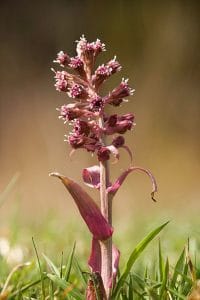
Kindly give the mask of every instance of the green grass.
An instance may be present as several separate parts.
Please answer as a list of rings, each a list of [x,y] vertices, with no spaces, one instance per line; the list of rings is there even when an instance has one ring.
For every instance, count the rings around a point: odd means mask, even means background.
[[[7,299],[85,299],[85,293],[88,279],[94,278],[88,272],[87,261],[90,250],[90,236],[81,222],[73,221],[65,224],[53,216],[43,220],[43,224],[24,226],[18,222],[10,223],[10,233],[7,238],[11,243],[11,250],[18,244],[24,254],[22,262],[9,261],[6,256],[0,255],[0,300]],[[192,238],[188,246],[186,230],[186,225],[180,224],[179,226],[172,223],[159,226],[153,222],[145,220],[142,224],[136,222],[133,227],[127,224],[126,234],[116,230],[115,243],[121,249],[121,260],[117,283],[112,295],[112,299],[123,299],[127,300],[136,299],[187,299],[187,295],[194,289],[198,282],[197,280],[200,276],[197,253],[200,245],[198,238],[198,233],[194,234],[196,241]],[[115,226],[120,230],[120,223]],[[192,228],[197,228],[194,223]]]

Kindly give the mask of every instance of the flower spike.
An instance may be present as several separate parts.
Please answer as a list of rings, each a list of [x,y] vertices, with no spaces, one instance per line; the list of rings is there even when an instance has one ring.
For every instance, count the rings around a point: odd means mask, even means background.
[[[112,105],[116,111],[121,104],[128,101],[126,98],[134,94],[134,90],[129,86],[128,79],[124,79],[106,95],[99,94],[100,89],[106,81],[110,79],[113,75],[121,70],[121,66],[115,57],[109,61],[99,66],[95,67],[97,57],[101,53],[105,51],[105,44],[98,39],[93,42],[88,42],[84,35],[77,41],[76,49],[76,53],[73,57],[69,57],[63,50],[59,52],[54,62],[61,67],[61,70],[54,70],[55,87],[58,92],[63,92],[64,95],[70,97],[70,103],[64,104],[58,109],[59,113],[59,119],[63,120],[65,124],[70,125],[71,130],[65,134],[66,140],[72,149],[71,154],[78,149],[84,149],[95,157],[99,164],[83,169],[82,176],[84,183],[88,186],[99,190],[100,198],[100,206],[91,198],[81,186],[69,178],[57,173],[49,174],[59,178],[72,196],[77,207],[81,215],[92,235],[92,241],[91,254],[88,263],[92,272],[89,279],[86,294],[86,300],[110,300],[112,291],[115,286],[120,254],[119,250],[112,244],[112,202],[113,198],[129,174],[135,171],[140,171],[148,175],[151,180],[153,188],[151,195],[153,201],[155,201],[154,194],[157,190],[157,185],[154,177],[151,172],[141,167],[131,166],[120,175],[114,183],[110,183],[110,166],[109,161],[113,155],[116,163],[121,157],[121,148],[125,149],[130,157],[132,166],[133,155],[124,138],[124,134],[132,131],[135,125],[135,116],[131,113],[119,114],[114,110],[110,115],[107,111],[107,106]]]

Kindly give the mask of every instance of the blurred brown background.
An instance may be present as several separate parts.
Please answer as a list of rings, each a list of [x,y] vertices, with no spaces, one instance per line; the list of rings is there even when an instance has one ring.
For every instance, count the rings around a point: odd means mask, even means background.
[[[95,160],[87,153],[78,150],[70,161],[68,154],[70,150],[67,144],[63,142],[65,127],[58,117],[56,108],[68,101],[64,94],[56,92],[53,86],[53,75],[50,69],[58,51],[65,50],[71,55],[75,55],[75,41],[84,33],[90,42],[99,37],[106,44],[107,52],[100,57],[99,62],[106,61],[116,54],[123,67],[122,72],[111,79],[106,88],[111,89],[120,81],[121,77],[129,77],[131,86],[137,91],[128,104],[119,109],[122,112],[131,111],[135,112],[137,125],[134,131],[127,135],[127,142],[133,150],[135,164],[140,165],[152,170],[156,177],[159,185],[158,204],[151,203],[150,196],[151,186],[147,178],[142,174],[131,174],[117,196],[114,207],[116,216],[120,217],[121,213],[129,215],[152,214],[175,216],[179,213],[185,211],[191,216],[200,209],[200,186],[199,182],[200,168],[200,145],[199,132],[200,124],[199,61],[200,11],[198,1],[119,1],[74,1],[66,0],[18,1],[0,0],[0,29],[1,45],[0,49],[1,65],[0,80],[1,86],[0,109],[0,191],[2,191],[16,172],[20,172],[20,177],[12,191],[7,196],[1,211],[1,220],[6,217],[16,204],[21,215],[31,218],[43,216],[52,210],[63,216],[78,215],[70,198],[57,180],[48,177],[48,173],[57,170],[79,181],[81,168],[94,164]],[[115,177],[129,163],[127,154],[122,151],[120,163],[113,167]]]

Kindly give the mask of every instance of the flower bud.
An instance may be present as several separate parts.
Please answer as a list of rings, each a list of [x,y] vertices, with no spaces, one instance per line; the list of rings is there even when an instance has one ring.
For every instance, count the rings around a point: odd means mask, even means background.
[[[125,114],[121,116],[113,115],[111,115],[105,123],[105,133],[109,135],[116,133],[123,134],[128,130],[130,130],[134,124],[133,121],[134,121],[134,117],[133,114],[129,113],[130,114]]]
[[[118,120],[118,118],[117,114],[116,114],[109,116],[109,117],[107,121],[107,125],[111,127],[114,127],[116,124]]]
[[[122,146],[125,144],[125,140],[123,136],[120,135],[118,136],[117,137],[113,139],[112,144],[113,145],[117,148],[123,147]]]
[[[82,177],[85,184],[93,188],[95,188],[99,189],[100,185],[100,167],[97,165],[94,166],[86,168],[83,169],[82,173]]]
[[[104,147],[99,148],[97,152],[98,160],[102,162],[110,159],[110,150],[106,147],[102,146]]]

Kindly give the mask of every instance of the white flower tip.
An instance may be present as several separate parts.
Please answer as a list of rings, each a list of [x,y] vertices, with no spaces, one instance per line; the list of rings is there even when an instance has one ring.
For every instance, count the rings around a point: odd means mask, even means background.
[[[52,172],[48,174],[50,175],[48,176],[58,177],[61,175],[57,172]]]

